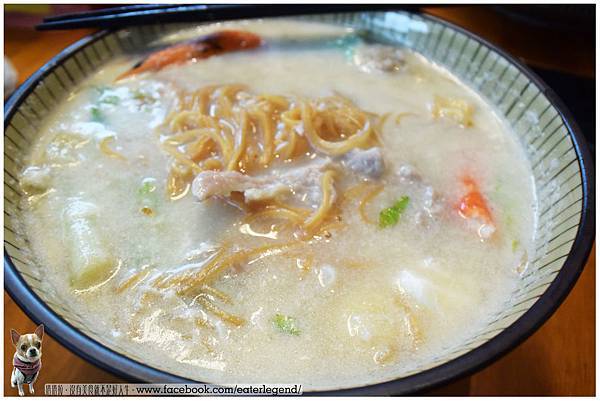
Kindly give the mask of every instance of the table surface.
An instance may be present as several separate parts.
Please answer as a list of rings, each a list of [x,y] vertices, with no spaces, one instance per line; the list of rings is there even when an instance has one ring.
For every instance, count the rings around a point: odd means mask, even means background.
[[[532,336],[510,353],[478,373],[430,393],[440,395],[595,395],[595,248],[580,278],[569,296],[554,315]],[[594,77],[594,48],[590,52],[584,47],[583,40],[575,40],[567,34],[557,34],[515,25],[488,7],[428,7],[426,11],[469,29],[533,65]],[[5,53],[18,69],[20,83],[66,46],[90,32],[85,30],[41,33],[23,29],[5,31]],[[72,353],[47,335],[44,341],[44,367],[37,386],[39,394],[45,383],[118,383],[122,380],[88,363]],[[22,333],[33,332],[35,325],[5,292],[4,302],[5,348],[4,371],[11,372],[13,351],[8,330],[13,327]],[[16,391],[10,388],[10,375],[6,372],[4,386],[6,395],[15,395]],[[557,49],[561,49],[561,57],[554,57]]]

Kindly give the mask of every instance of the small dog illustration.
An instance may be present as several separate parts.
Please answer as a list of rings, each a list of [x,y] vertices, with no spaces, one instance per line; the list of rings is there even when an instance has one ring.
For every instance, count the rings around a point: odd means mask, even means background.
[[[11,329],[11,340],[16,349],[13,360],[13,370],[11,376],[11,387],[17,387],[20,396],[24,395],[23,385],[28,384],[30,394],[34,394],[34,389],[33,385],[38,377],[41,367],[42,345],[42,341],[44,333],[44,327],[42,323],[36,328],[34,333],[21,335],[13,329]]]

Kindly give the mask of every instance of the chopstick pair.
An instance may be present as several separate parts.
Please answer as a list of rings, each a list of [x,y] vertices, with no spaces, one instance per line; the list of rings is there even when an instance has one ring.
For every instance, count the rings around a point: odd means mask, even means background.
[[[247,5],[197,5],[151,4],[115,7],[96,11],[68,14],[45,18],[42,24],[35,26],[39,30],[49,30],[91,28],[115,29],[124,27],[160,23],[201,22],[255,18],[343,12],[378,11],[398,10],[417,11],[420,7],[412,5],[332,4],[321,5],[317,4],[269,4]]]

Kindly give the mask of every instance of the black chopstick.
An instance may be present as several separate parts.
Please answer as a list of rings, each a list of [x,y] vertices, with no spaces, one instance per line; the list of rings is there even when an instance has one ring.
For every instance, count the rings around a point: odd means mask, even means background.
[[[49,18],[35,28],[39,30],[74,29],[85,28],[106,28],[114,29],[132,26],[162,23],[201,22],[255,18],[299,15],[344,12],[400,10],[417,11],[420,7],[413,5],[373,4],[269,4],[248,5],[147,5],[150,7],[128,6],[115,8],[92,12],[71,14]]]
[[[173,4],[142,4],[138,5],[132,5],[104,8],[92,11],[83,11],[52,16],[45,17],[42,22],[63,22],[69,20],[73,20],[77,19],[108,15],[115,15],[130,12],[136,12],[148,10],[172,8],[176,5]]]

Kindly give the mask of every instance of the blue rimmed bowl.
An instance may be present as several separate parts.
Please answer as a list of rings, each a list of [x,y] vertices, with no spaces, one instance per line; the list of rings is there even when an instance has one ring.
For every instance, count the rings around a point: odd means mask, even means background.
[[[529,256],[529,266],[522,279],[523,283],[504,310],[493,318],[486,327],[458,346],[447,350],[435,359],[392,381],[371,385],[357,381],[353,388],[330,388],[338,394],[349,392],[355,394],[399,394],[420,392],[476,371],[515,347],[542,325],[564,300],[583,269],[594,239],[594,175],[591,157],[582,134],[565,106],[549,87],[517,60],[491,44],[460,28],[429,16],[402,12],[362,12],[306,16],[298,18],[344,25],[368,31],[373,37],[413,49],[448,70],[479,93],[516,132],[529,159],[533,170],[539,207],[535,253]],[[44,323],[48,332],[66,347],[94,364],[133,381],[154,382],[184,382],[190,380],[162,370],[160,366],[151,366],[140,357],[110,342],[86,324],[87,319],[66,307],[59,296],[42,286],[43,269],[34,263],[27,237],[20,232],[15,223],[22,211],[19,205],[22,194],[17,183],[23,159],[35,139],[42,120],[84,79],[118,54],[144,51],[149,44],[162,36],[192,25],[170,24],[143,26],[124,30],[99,32],[83,39],[64,50],[29,78],[5,104],[4,180],[5,288],[16,302],[34,321]]]

